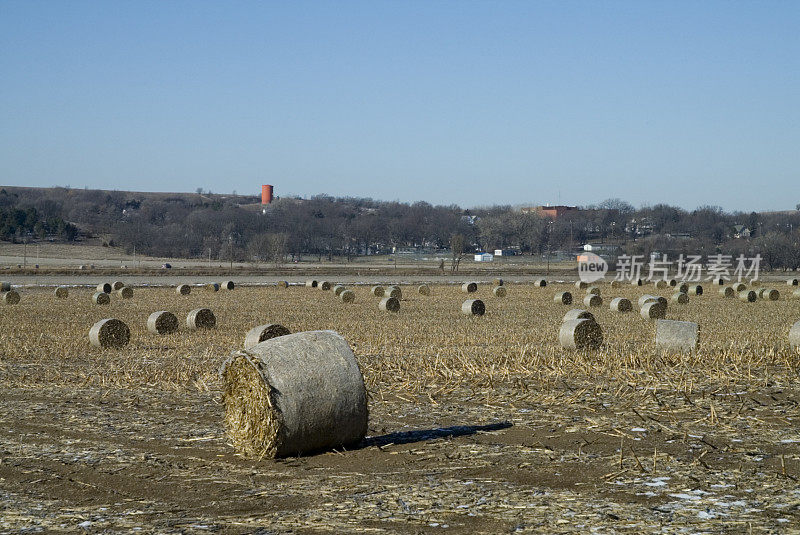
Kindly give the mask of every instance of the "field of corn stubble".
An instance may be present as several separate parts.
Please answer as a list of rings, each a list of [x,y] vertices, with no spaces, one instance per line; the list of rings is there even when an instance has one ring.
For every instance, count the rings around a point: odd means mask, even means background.
[[[112,295],[110,306],[93,305],[89,288],[72,288],[67,299],[55,299],[51,289],[24,289],[20,304],[0,308],[0,532],[317,533],[567,533],[800,532],[800,352],[789,350],[788,328],[800,318],[800,300],[789,300],[783,286],[781,300],[746,303],[710,291],[682,306],[671,302],[666,317],[700,323],[700,350],[694,355],[659,355],[654,348],[655,324],[640,318],[634,299],[645,293],[669,296],[668,289],[602,286],[604,305],[593,310],[606,338],[600,351],[584,352],[560,349],[557,338],[562,315],[572,307],[553,303],[553,294],[565,290],[584,296],[570,285],[509,284],[507,298],[493,297],[490,284],[481,284],[476,295],[487,303],[484,317],[466,317],[459,310],[466,297],[457,286],[432,285],[432,296],[417,295],[416,286],[405,286],[399,313],[382,312],[367,286],[354,286],[355,303],[344,304],[327,291],[302,287],[246,287],[212,293],[197,287],[183,297],[170,288],[136,288],[130,301]],[[360,364],[370,395],[369,435],[356,449],[274,461],[243,459],[226,443],[218,368],[252,326],[275,322],[296,331],[333,329],[347,338]],[[191,309],[210,307],[217,317],[216,329],[156,336],[146,330],[149,313],[167,309],[183,320]],[[94,322],[111,316],[125,321],[131,329],[131,343],[120,351],[90,347],[87,334]],[[634,300],[634,311],[620,315],[607,308],[614,295]]]

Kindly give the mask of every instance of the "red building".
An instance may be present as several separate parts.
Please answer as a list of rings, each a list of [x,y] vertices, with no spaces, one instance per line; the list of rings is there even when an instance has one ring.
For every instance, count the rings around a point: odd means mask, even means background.
[[[542,206],[522,208],[522,213],[535,213],[546,218],[556,219],[566,213],[576,211],[579,209],[574,206],[556,205],[558,206]]]

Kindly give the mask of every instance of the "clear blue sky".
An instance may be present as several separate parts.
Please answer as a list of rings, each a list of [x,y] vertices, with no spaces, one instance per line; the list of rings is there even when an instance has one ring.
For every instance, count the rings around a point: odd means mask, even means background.
[[[729,210],[792,209],[800,200],[800,1],[626,1],[401,1],[327,2],[79,1],[0,0],[0,184],[141,190],[258,193],[262,183],[274,183],[277,195],[322,193],[469,206],[493,204],[550,203],[587,204],[618,196],[636,205],[664,202],[690,208],[711,203]]]

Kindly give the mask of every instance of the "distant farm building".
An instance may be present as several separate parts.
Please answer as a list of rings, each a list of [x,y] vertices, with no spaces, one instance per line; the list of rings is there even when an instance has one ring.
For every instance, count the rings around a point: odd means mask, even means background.
[[[576,206],[557,205],[555,206],[544,206],[528,207],[520,209],[522,213],[533,213],[546,218],[555,219],[562,216],[567,213],[579,211]]]

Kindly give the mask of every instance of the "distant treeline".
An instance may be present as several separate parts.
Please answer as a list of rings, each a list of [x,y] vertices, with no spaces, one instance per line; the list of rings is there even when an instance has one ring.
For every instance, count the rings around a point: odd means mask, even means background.
[[[769,213],[726,213],[720,207],[706,206],[690,211],[663,204],[636,209],[619,198],[567,212],[553,219],[506,205],[466,210],[455,205],[435,206],[421,201],[413,204],[319,195],[307,199],[279,198],[263,210],[255,196],[217,195],[197,193],[165,194],[55,188],[28,188],[6,187],[0,190],[0,240],[55,238],[70,240],[94,235],[109,244],[152,256],[207,257],[217,260],[280,260],[310,255],[326,258],[413,251],[437,252],[450,255],[451,244],[457,244],[456,254],[501,249],[511,254],[542,255],[555,253],[572,254],[586,243],[605,246],[606,255],[655,253],[673,255],[762,254],[762,268],[774,269],[800,268],[800,210]]]

